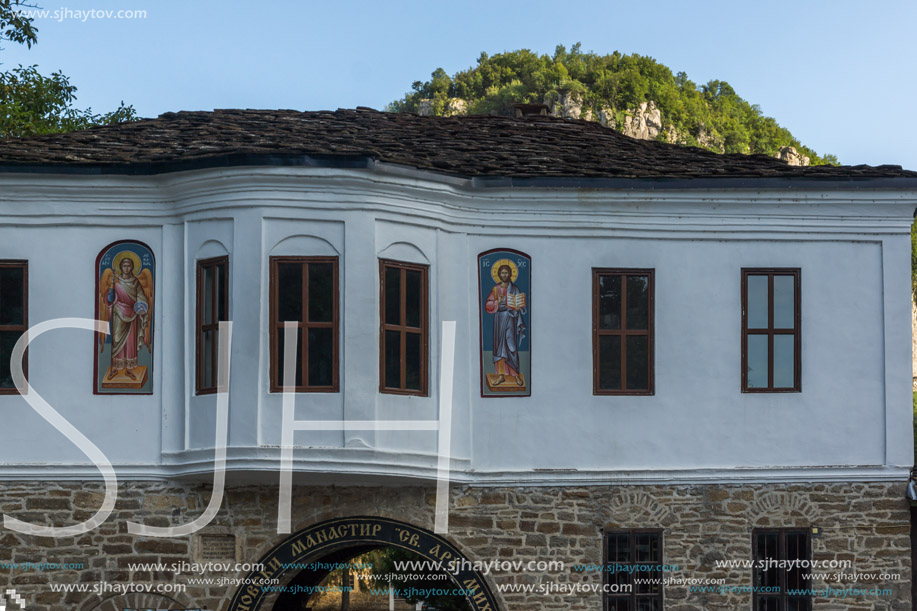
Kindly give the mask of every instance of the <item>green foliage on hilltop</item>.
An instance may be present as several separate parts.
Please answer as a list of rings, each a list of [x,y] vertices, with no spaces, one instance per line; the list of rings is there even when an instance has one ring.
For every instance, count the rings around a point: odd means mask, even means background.
[[[599,117],[600,111],[614,117],[616,130],[622,131],[625,117],[644,102],[653,101],[661,113],[663,126],[674,128],[676,143],[699,146],[718,152],[775,155],[782,146],[793,146],[801,154],[809,157],[812,165],[838,163],[834,155],[820,155],[802,144],[772,118],[764,116],[759,107],[741,98],[727,82],[714,80],[698,87],[683,71],[676,74],[652,58],[635,54],[625,55],[617,51],[609,55],[582,52],[578,43],[568,51],[563,45],[557,46],[553,56],[538,55],[526,49],[492,55],[481,53],[476,66],[450,76],[440,68],[433,72],[429,81],[413,83],[411,92],[388,106],[387,110],[398,112],[417,112],[422,101],[427,100],[434,115],[450,114],[450,101],[458,98],[466,103],[465,113],[512,115],[514,103],[541,103],[546,99],[572,98],[581,103],[583,116]],[[667,140],[665,131],[656,139]]]

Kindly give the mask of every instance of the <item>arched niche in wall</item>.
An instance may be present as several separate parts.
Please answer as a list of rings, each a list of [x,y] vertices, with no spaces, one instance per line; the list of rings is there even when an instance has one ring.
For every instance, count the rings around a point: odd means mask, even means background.
[[[406,242],[396,242],[391,244],[377,254],[378,258],[417,264],[428,265],[431,263],[421,249],[414,245]]]
[[[210,239],[205,241],[198,250],[195,256],[195,260],[200,260],[226,256],[230,255],[229,251],[222,242],[214,239]]]
[[[276,244],[270,252],[270,257],[285,256],[324,256],[335,257],[340,256],[339,251],[331,243],[324,239],[316,236],[300,235],[285,238]]]

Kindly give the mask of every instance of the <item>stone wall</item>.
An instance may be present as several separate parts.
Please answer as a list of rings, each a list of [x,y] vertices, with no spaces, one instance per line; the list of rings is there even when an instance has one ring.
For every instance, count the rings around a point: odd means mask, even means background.
[[[602,529],[663,528],[663,562],[682,567],[672,578],[725,579],[728,586],[752,586],[750,569],[716,569],[716,560],[751,560],[751,529],[758,527],[818,527],[822,533],[811,540],[814,560],[852,560],[853,566],[844,572],[900,575],[900,581],[857,583],[846,581],[813,583],[813,587],[891,587],[892,596],[814,599],[815,610],[910,610],[910,554],[908,505],[904,498],[904,482],[798,485],[681,485],[560,488],[453,488],[449,539],[471,560],[563,560],[567,569],[557,573],[492,573],[487,579],[503,611],[601,609],[599,594],[500,593],[503,584],[602,583],[600,572],[573,572],[572,565],[602,563]],[[98,610],[104,598],[92,594],[51,592],[50,583],[187,583],[198,575],[168,571],[128,571],[128,562],[194,562],[197,535],[175,539],[153,539],[127,534],[127,520],[162,526],[185,523],[198,516],[210,497],[206,486],[122,482],[116,512],[97,530],[72,538],[54,539],[21,535],[0,529],[0,562],[85,563],[83,570],[0,570],[0,589],[11,587],[26,598],[28,611]],[[293,496],[293,532],[326,519],[365,515],[391,518],[432,530],[434,495],[431,488],[296,487]],[[28,522],[59,526],[87,519],[99,505],[103,496],[101,484],[8,483],[0,485],[0,511]],[[277,486],[229,488],[218,516],[202,533],[235,535],[239,543],[239,561],[254,562],[286,537],[276,534]],[[750,593],[690,593],[687,586],[665,586],[666,611],[751,609]],[[224,610],[235,587],[190,585],[184,594],[168,594],[178,605]],[[216,574],[209,577],[240,577],[244,574]],[[110,599],[106,606],[118,606],[120,599]]]

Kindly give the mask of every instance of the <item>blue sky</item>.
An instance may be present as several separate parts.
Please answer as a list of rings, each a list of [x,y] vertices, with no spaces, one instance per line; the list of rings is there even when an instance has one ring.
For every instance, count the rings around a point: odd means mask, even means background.
[[[917,96],[917,44],[912,30],[917,20],[917,2],[908,1],[785,0],[655,0],[651,2],[588,1],[575,3],[533,0],[398,1],[269,0],[261,3],[233,1],[103,0],[38,0],[44,10],[147,11],[144,19],[38,19],[39,43],[30,50],[8,42],[0,55],[5,69],[20,64],[37,64],[45,74],[61,69],[78,88],[78,106],[111,111],[121,100],[134,105],[141,116],[155,116],[166,111],[224,108],[285,108],[312,110],[368,106],[381,109],[439,66],[451,74],[473,65],[482,50],[490,54],[521,48],[551,54],[556,45],[581,42],[584,51],[636,53],[651,56],[700,84],[712,79],[727,80],[741,96],[758,106],[818,153],[835,153],[844,164],[897,164],[917,171],[917,120],[912,116]]]

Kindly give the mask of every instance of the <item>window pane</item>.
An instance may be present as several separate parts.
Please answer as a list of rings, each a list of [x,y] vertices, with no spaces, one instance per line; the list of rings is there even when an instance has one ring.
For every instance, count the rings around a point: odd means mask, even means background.
[[[411,327],[420,328],[421,324],[422,293],[421,272],[417,270],[405,270],[406,294],[406,325]]]
[[[631,611],[630,600],[629,598],[610,598],[608,601],[608,611]]]
[[[747,328],[752,329],[768,329],[768,277],[763,275],[747,275]]]
[[[778,559],[778,533],[759,533],[756,538],[756,558],[759,560]]]
[[[309,328],[308,333],[308,386],[331,386],[333,382],[333,328]]]
[[[228,282],[227,273],[227,263],[221,263],[215,266],[216,277],[217,321],[228,321],[228,312],[226,312],[226,308],[227,294],[226,296]]]
[[[214,331],[204,331],[201,344],[202,356],[202,388],[211,388],[215,386],[213,357]]]
[[[788,533],[785,538],[786,554],[786,560],[806,560],[808,557],[807,535],[803,533]],[[798,566],[786,570],[786,589],[804,589],[807,587],[803,574],[809,570],[803,569]]]
[[[385,362],[384,367],[385,387],[392,388],[400,388],[400,362],[401,358],[400,343],[400,332],[389,330],[385,332],[385,347],[384,352]]]
[[[811,607],[809,597],[787,597],[787,611],[810,611]]]
[[[807,535],[803,533],[788,533],[786,536],[786,557],[790,560],[806,560],[808,556],[807,544],[806,546]]]
[[[201,304],[203,312],[202,321],[205,326],[213,323],[214,283],[214,266],[202,266],[202,304]]]
[[[627,304],[626,321],[628,329],[635,329],[639,330],[648,329],[649,297],[649,280],[648,276],[627,276]]]
[[[278,266],[277,281],[278,303],[278,322],[293,321],[302,322],[302,265],[298,263],[279,263]]]
[[[0,267],[0,325],[19,325],[24,324],[23,311],[23,299],[24,269],[20,267]]]
[[[795,328],[795,277],[787,275],[774,275],[774,328]]]
[[[806,588],[805,580],[803,577],[803,570],[795,566],[791,569],[786,569],[786,588],[789,590],[800,590]]]
[[[599,327],[602,329],[620,329],[621,323],[621,276],[599,276]]]
[[[795,335],[774,335],[774,388],[791,388],[795,386],[794,382],[795,378]]]
[[[313,322],[331,322],[333,318],[334,291],[333,282],[333,263],[314,263],[309,265],[308,273],[309,279],[309,288],[308,321]]]
[[[626,534],[612,534],[607,536],[607,562],[621,564],[631,562],[629,542],[629,536]]]
[[[625,568],[614,572],[610,572],[606,574],[606,583],[614,585],[629,585],[631,582],[631,575]],[[618,591],[625,591],[622,589]]]
[[[758,601],[757,611],[779,611],[779,605],[778,607],[779,600],[778,598],[770,597],[765,597],[759,596]]]
[[[763,560],[778,559],[778,535],[775,533],[760,533],[756,535],[755,544],[755,559],[759,562]],[[756,561],[755,575],[756,581],[756,585],[760,587],[767,587],[778,586],[778,574],[775,567],[767,567],[768,571],[757,567]]]
[[[747,337],[747,382],[748,388],[766,388],[768,385],[768,335],[757,335],[749,334]]]
[[[661,574],[651,571],[633,571],[633,579],[634,585],[633,590],[638,594],[657,594],[661,586],[656,583],[651,583],[651,580],[661,578]]]
[[[659,611],[660,608],[658,598],[655,597],[651,598],[636,598],[636,611]]]
[[[599,385],[600,389],[611,390],[619,390],[621,387],[621,363],[620,354],[621,336],[603,335],[599,337]]]
[[[421,335],[417,333],[406,333],[406,389],[417,390],[421,390]]]
[[[285,383],[284,376],[284,341],[285,331],[282,327],[277,330],[277,353],[276,358],[277,368],[277,385],[282,387]],[[300,387],[303,385],[302,376],[302,356],[301,329],[297,329],[297,337],[299,338],[296,359],[296,365],[295,386]]]
[[[648,336],[628,336],[626,342],[626,381],[628,390],[644,390],[648,389]]]
[[[10,361],[13,347],[23,333],[16,331],[0,332],[0,388],[14,388],[15,386],[12,379]]]
[[[639,534],[635,536],[636,563],[653,563],[659,561],[658,534]]]
[[[386,267],[384,271],[384,289],[385,311],[385,323],[390,324],[397,325],[401,325],[400,310],[401,290],[400,286],[401,276],[401,270],[397,268]]]

